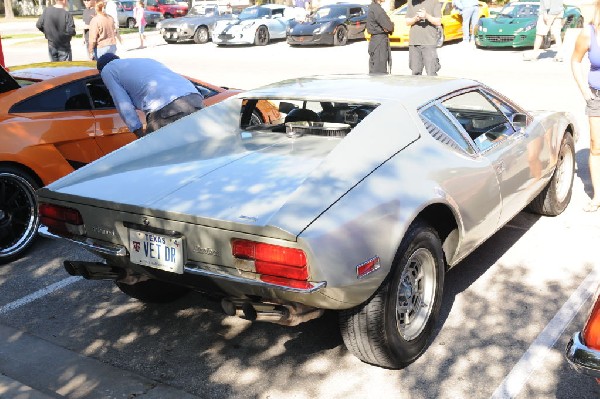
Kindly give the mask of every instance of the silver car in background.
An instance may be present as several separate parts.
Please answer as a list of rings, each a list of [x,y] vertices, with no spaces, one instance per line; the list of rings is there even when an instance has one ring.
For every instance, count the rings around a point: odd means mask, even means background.
[[[344,345],[362,361],[389,368],[400,368],[415,360],[427,348],[440,310],[446,271],[461,261],[524,208],[543,215],[560,215],[570,202],[575,166],[574,146],[579,134],[572,116],[562,112],[528,112],[492,89],[474,80],[418,76],[339,75],[292,79],[243,93],[181,119],[38,190],[42,235],[70,239],[102,257],[100,262],[73,260],[64,262],[67,272],[90,279],[110,279],[129,296],[152,303],[176,300],[191,289],[219,296],[226,314],[292,325],[321,316],[325,310],[337,311]],[[251,126],[251,116],[258,101],[277,105],[281,116]]]
[[[268,4],[259,6],[252,6],[244,9],[238,16],[237,20],[227,21],[219,21],[215,26],[213,34],[212,41],[218,45],[235,45],[246,44],[262,46],[267,44],[274,39],[285,39],[287,30],[291,21],[295,16],[294,8],[275,4]]]
[[[176,43],[180,41],[192,40],[196,43],[201,44],[207,43],[210,39],[212,35],[213,29],[217,21],[226,20],[230,20],[235,18],[231,12],[221,11],[217,5],[198,5],[191,8],[189,12],[185,16],[177,18],[164,20],[156,26],[164,40],[168,43]]]
[[[133,15],[133,10],[136,5],[136,1],[116,1],[117,7],[117,13],[119,26],[134,29],[136,21]],[[144,13],[147,25],[151,26],[155,26],[162,18],[162,14],[158,12],[150,11],[145,9]]]

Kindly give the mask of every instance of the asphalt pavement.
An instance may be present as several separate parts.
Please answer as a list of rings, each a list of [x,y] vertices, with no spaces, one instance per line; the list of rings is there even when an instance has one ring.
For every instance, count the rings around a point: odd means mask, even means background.
[[[523,212],[448,275],[440,327],[426,353],[412,366],[398,372],[370,367],[347,355],[337,334],[318,333],[334,331],[335,320],[325,318],[291,329],[253,324],[220,315],[218,307],[194,297],[161,309],[146,308],[115,294],[110,285],[66,278],[59,262],[66,257],[81,258],[85,251],[57,242],[41,239],[26,257],[0,270],[0,399],[133,397],[154,398],[228,397],[427,398],[484,398],[491,397],[548,398],[597,398],[600,393],[585,379],[568,368],[562,356],[565,338],[582,324],[589,292],[598,279],[596,247],[600,234],[600,215],[585,214],[581,209],[590,192],[590,176],[586,165],[589,143],[582,99],[570,76],[569,63],[552,62],[552,49],[538,62],[523,62],[520,51],[484,51],[452,43],[439,49],[443,75],[471,77],[490,85],[528,109],[553,109],[573,112],[583,133],[576,146],[577,170],[572,203],[564,214],[556,218],[539,218]],[[283,41],[263,47],[218,48],[211,43],[166,45],[156,32],[150,32],[148,49],[136,50],[136,34],[128,35],[118,51],[122,57],[153,57],[180,72],[214,83],[247,89],[283,79],[312,74],[367,72],[366,42],[355,42],[341,48],[290,48]],[[47,61],[44,38],[3,38],[17,33],[36,33],[34,19],[0,23],[4,52],[8,65]],[[407,51],[393,51],[394,73],[407,73]],[[74,42],[74,59],[85,60],[85,52],[78,38]],[[575,29],[566,35],[565,54],[570,53],[577,33]],[[1,373],[9,368],[12,379]],[[502,396],[503,388],[515,394]]]

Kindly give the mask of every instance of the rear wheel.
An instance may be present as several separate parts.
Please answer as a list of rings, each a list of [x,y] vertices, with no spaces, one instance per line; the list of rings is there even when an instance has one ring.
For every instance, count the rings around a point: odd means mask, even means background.
[[[148,280],[133,284],[127,284],[119,282],[115,282],[118,288],[124,293],[131,297],[147,303],[166,303],[174,301],[186,295],[190,290],[184,287],[156,280]]]
[[[134,18],[128,18],[126,24],[129,29],[134,29],[135,27],[136,22]]]
[[[164,16],[165,19],[174,18],[172,17],[174,16],[169,13],[165,13]]]
[[[545,187],[534,199],[529,205],[528,209],[536,213],[549,216],[555,216],[561,214],[566,208],[570,201],[572,193],[572,188],[575,172],[575,154],[573,137],[569,133],[565,133],[561,143],[558,155],[557,163],[552,177]]]
[[[260,26],[257,30],[255,36],[255,45],[259,46],[263,46],[268,44],[270,39],[269,34],[267,27],[263,26]]]
[[[343,46],[347,44],[348,38],[348,32],[346,28],[342,25],[341,25],[335,30],[334,35],[334,46]]]
[[[35,192],[39,186],[35,179],[20,169],[9,166],[2,166],[0,170],[0,263],[6,263],[15,259],[28,249],[35,239],[39,222]]]
[[[209,38],[209,33],[207,28],[203,26],[201,27],[200,27],[195,31],[193,39],[195,43],[200,44],[204,44],[208,42]]]
[[[420,221],[416,221],[409,229],[402,242],[388,280],[382,285],[370,300],[354,308],[340,313],[340,328],[344,342],[349,351],[365,362],[388,368],[400,368],[414,361],[424,350],[432,333],[441,305],[445,267],[442,248],[439,237],[434,229]]]

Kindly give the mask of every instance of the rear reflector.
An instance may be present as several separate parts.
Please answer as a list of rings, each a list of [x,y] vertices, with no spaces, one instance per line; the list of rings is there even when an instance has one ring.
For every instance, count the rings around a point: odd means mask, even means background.
[[[281,277],[285,279],[299,280],[304,281],[308,280],[308,270],[305,252],[299,249],[239,239],[232,240],[232,253],[235,258],[255,261],[256,272],[264,276],[270,276]]]
[[[596,301],[594,305],[591,313],[583,331],[583,338],[585,345],[596,350],[600,350],[600,297],[597,297]]]
[[[82,216],[76,209],[45,203],[40,203],[39,207],[40,223],[48,227],[49,231],[56,234],[69,236],[74,235],[85,235],[85,230]]]

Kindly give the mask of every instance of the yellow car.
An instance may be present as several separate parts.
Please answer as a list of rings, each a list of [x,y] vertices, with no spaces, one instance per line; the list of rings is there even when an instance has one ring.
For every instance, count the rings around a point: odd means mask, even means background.
[[[442,19],[442,24],[438,41],[438,47],[442,46],[444,42],[458,39],[462,39],[463,35],[462,30],[462,17],[458,11],[452,7],[452,0],[441,0]],[[394,24],[394,31],[390,36],[390,43],[391,47],[408,47],[409,37],[409,28],[406,24],[405,20],[407,5],[403,5],[389,13],[391,19]],[[490,13],[487,4],[483,2],[479,2],[480,6],[480,18],[489,17]],[[365,38],[370,41],[370,36],[365,29]]]

